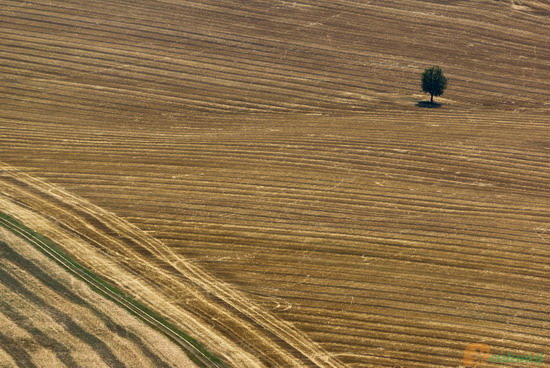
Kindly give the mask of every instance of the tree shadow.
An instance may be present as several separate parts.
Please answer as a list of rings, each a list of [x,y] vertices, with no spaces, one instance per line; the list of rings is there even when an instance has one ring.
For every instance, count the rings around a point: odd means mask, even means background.
[[[417,107],[428,108],[438,108],[442,106],[443,105],[442,103],[426,101],[418,101],[416,105]]]

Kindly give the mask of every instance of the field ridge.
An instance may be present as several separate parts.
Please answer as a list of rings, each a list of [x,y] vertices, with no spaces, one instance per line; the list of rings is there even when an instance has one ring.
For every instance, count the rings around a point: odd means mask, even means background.
[[[266,358],[292,366],[299,366],[301,358],[319,367],[342,367],[341,363],[321,351],[314,343],[291,326],[275,318],[268,312],[250,302],[227,284],[221,283],[196,266],[169,250],[159,241],[112,214],[56,186],[33,177],[5,164],[0,164],[0,178],[3,191],[8,193],[12,191],[17,191],[17,200],[33,207],[48,202],[48,206],[40,210],[52,216],[55,209],[64,215],[54,217],[60,226],[65,218],[77,223],[79,228],[87,228],[96,235],[107,231],[117,235],[118,239],[124,239],[125,244],[120,242],[113,259],[136,256],[123,252],[130,247],[143,247],[171,269],[177,271],[181,279],[190,280],[193,290],[189,287],[180,289],[197,294],[207,294],[207,300],[224,300],[220,307],[211,301],[207,302],[213,304],[215,309],[228,320],[239,319],[239,327],[248,326],[246,335],[241,336],[249,346],[254,346],[263,340],[263,344],[270,344],[271,348],[266,347],[256,353],[262,358],[262,354],[272,354]],[[76,230],[74,222],[66,227],[82,237],[81,230]],[[234,315],[231,308],[246,316],[244,320],[238,315]],[[249,339],[254,337],[259,340],[250,345]],[[274,350],[279,343],[286,347],[282,349]],[[117,281],[111,274],[108,279],[112,283]],[[271,331],[272,337],[264,336],[265,331]],[[60,207],[57,201],[62,201],[64,208]],[[103,244],[102,249],[107,250],[107,245]],[[87,260],[78,260],[85,265]],[[222,311],[230,305],[230,310]],[[192,306],[195,308],[200,310],[200,306]]]
[[[223,362],[206,350],[194,339],[165,320],[159,315],[109,284],[71,258],[49,239],[35,232],[12,217],[0,212],[0,225],[7,229],[31,244],[37,249],[70,272],[75,276],[89,285],[98,292],[126,309],[131,313],[147,323],[161,331],[168,337],[180,345],[189,355],[191,359],[201,367],[216,367],[221,368],[225,367]]]

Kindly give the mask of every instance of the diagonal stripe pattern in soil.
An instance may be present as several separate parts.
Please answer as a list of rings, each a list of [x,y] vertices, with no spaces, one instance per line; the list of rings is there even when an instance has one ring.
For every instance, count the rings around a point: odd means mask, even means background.
[[[340,363],[321,350],[318,346],[291,325],[278,319],[252,303],[228,285],[217,280],[198,267],[172,252],[165,245],[128,223],[82,199],[70,194],[55,186],[27,175],[7,165],[1,165],[0,184],[4,195],[37,212],[43,213],[55,220],[58,226],[102,250],[116,259],[124,259],[123,264],[139,277],[155,282],[154,286],[172,295],[173,289],[194,301],[188,311],[202,321],[198,328],[208,325],[210,319],[220,320],[215,328],[220,329],[220,340],[231,338],[232,342],[253,351],[265,365],[292,366],[314,365],[324,367],[340,367]],[[123,290],[127,287],[117,278],[115,270],[111,269],[109,274],[100,274]],[[206,339],[205,344],[215,352],[220,348],[207,339],[215,340],[214,332],[203,332],[198,335]],[[239,357],[237,352],[233,352],[235,362],[229,362],[237,365],[238,359],[246,359],[249,366],[257,365],[249,358]],[[91,260],[77,258],[82,264],[87,265]],[[148,255],[146,259],[142,257],[144,253]],[[160,274],[157,280],[154,273]],[[74,250],[66,249],[70,254]]]

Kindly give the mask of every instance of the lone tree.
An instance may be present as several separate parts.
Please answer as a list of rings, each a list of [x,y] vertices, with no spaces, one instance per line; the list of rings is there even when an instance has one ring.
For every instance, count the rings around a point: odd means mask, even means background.
[[[430,103],[434,104],[433,97],[442,95],[447,85],[447,78],[443,74],[442,69],[438,66],[433,66],[433,67],[425,69],[422,75],[422,90],[425,92],[430,93],[431,97]]]

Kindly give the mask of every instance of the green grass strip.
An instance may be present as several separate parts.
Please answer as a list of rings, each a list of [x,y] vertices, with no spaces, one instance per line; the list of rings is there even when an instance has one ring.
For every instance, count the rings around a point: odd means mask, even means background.
[[[31,244],[45,255],[90,285],[95,291],[124,308],[132,314],[156,329],[161,332],[184,349],[190,359],[200,367],[208,368],[211,367],[226,368],[227,366],[217,357],[204,348],[197,340],[183,332],[156,312],[150,309],[103,280],[97,275],[84,267],[65,253],[60,247],[48,238],[34,231],[7,214],[0,212],[0,224],[13,233]],[[169,330],[193,348],[183,345],[174,336],[159,328],[152,322],[148,320],[118,299],[106,292],[101,288],[105,288],[132,306]],[[48,248],[46,251],[40,244]],[[206,364],[203,360],[207,360]]]

